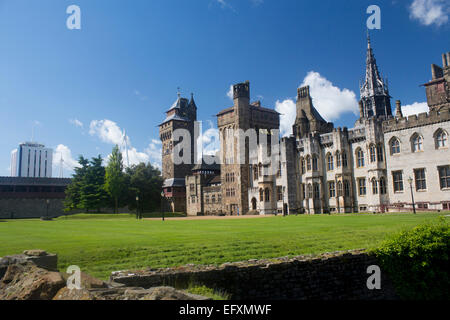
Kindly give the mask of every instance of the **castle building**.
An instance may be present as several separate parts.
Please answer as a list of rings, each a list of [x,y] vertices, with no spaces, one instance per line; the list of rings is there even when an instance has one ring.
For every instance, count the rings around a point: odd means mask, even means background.
[[[402,116],[401,102],[397,99],[395,114],[392,113],[391,100],[387,80],[382,79],[369,38],[367,50],[365,78],[360,87],[359,116],[353,128],[336,128],[322,117],[314,106],[308,86],[297,89],[296,114],[292,135],[279,139],[280,115],[274,110],[262,107],[260,101],[250,103],[250,85],[248,81],[233,86],[234,105],[218,113],[217,118],[220,137],[220,168],[203,165],[177,167],[170,159],[171,133],[175,125],[180,126],[176,121],[183,123],[188,128],[193,128],[193,119],[183,116],[181,120],[171,120],[171,113],[161,127],[161,138],[163,142],[163,174],[166,180],[164,186],[166,195],[177,185],[179,198],[174,208],[182,208],[183,199],[188,215],[209,214],[305,214],[401,211],[412,210],[413,205],[412,196],[418,210],[450,210],[450,152],[449,145],[450,119],[450,53],[443,54],[443,67],[432,64],[432,80],[425,84],[429,112],[407,117]],[[189,107],[193,101],[184,103]],[[213,193],[215,201],[211,202]]]

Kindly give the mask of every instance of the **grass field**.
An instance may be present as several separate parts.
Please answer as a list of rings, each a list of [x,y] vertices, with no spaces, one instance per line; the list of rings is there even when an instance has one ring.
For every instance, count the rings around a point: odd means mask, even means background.
[[[410,214],[395,214],[375,215],[371,214],[296,216],[243,219],[195,220],[136,220],[133,215],[78,215],[51,221],[29,220],[0,220],[0,256],[19,253],[27,249],[41,249],[58,254],[60,270],[64,270],[70,265],[78,265],[83,271],[106,280],[112,271],[153,267],[167,267],[191,263],[200,264],[214,264],[251,259],[269,258],[363,248],[373,248],[382,242],[386,236],[402,229],[409,228],[426,221],[432,221],[444,213],[421,213],[416,215]]]

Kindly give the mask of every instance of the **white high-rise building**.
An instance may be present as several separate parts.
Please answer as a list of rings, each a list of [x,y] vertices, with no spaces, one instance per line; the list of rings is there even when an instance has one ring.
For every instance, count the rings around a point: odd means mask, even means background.
[[[11,152],[11,176],[16,177],[52,178],[52,167],[53,151],[50,147],[46,149],[44,145],[32,142],[20,143],[19,147]]]

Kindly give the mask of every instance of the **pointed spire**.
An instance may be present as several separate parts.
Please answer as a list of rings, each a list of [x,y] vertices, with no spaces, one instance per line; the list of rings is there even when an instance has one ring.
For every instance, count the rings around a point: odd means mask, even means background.
[[[362,112],[364,117],[380,116],[384,115],[385,116],[391,115],[389,98],[390,99],[388,87],[386,82],[382,77],[381,73],[379,71],[372,47],[369,32],[367,29],[367,51],[366,62],[365,79],[360,87],[360,95],[363,102]]]

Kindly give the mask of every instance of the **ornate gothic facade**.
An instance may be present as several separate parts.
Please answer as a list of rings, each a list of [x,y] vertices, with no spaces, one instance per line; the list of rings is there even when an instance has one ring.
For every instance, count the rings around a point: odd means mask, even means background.
[[[392,114],[391,101],[387,81],[381,77],[369,39],[367,52],[365,82],[361,83],[359,108],[360,116],[353,128],[335,128],[333,123],[326,122],[313,105],[309,87],[299,88],[297,93],[296,116],[292,135],[279,139],[279,114],[274,110],[262,107],[260,102],[250,102],[250,82],[241,83],[234,86],[234,105],[217,113],[220,140],[220,166],[196,165],[174,165],[171,159],[173,140],[171,134],[175,128],[184,127],[194,132],[197,108],[193,100],[189,101],[180,97],[167,114],[167,118],[160,127],[163,146],[163,175],[165,179],[164,190],[173,211],[184,211],[191,215],[206,214],[266,214],[279,213],[288,214],[307,213],[311,214],[335,212],[377,212],[411,210],[413,195],[418,210],[450,210],[450,152],[449,145],[450,119],[450,53],[443,54],[443,67],[432,65],[432,80],[425,84],[429,112],[407,117],[403,116],[400,101],[396,100],[396,111]],[[243,139],[236,135],[239,130],[245,133]],[[251,132],[256,132],[255,138],[251,136]]]

